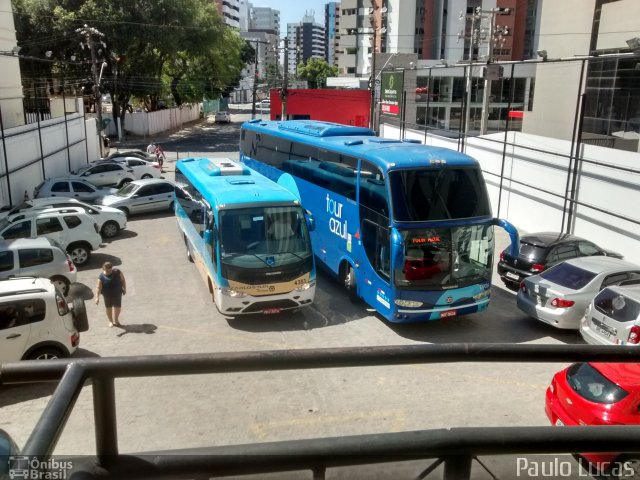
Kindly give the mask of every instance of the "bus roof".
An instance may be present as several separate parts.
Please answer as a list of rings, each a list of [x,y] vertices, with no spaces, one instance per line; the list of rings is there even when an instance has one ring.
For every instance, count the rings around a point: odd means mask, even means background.
[[[383,171],[406,168],[429,167],[442,161],[451,166],[477,166],[478,162],[474,158],[447,148],[426,146],[415,140],[401,140],[376,137],[374,132],[368,128],[343,125],[333,123],[308,120],[270,121],[252,120],[243,124],[242,128],[275,135],[279,137],[302,142],[322,148],[326,148],[343,154],[366,159],[380,167]]]
[[[299,203],[298,198],[288,190],[260,174],[232,160],[225,158],[188,158],[176,161],[176,168],[190,180],[210,205],[234,205],[253,204],[259,202],[290,203]]]

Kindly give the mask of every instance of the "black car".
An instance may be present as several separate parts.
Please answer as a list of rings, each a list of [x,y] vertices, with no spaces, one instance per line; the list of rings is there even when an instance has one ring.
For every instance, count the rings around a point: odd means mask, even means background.
[[[515,257],[509,254],[509,247],[500,254],[500,260],[498,264],[498,273],[507,287],[517,289],[524,278],[537,274],[558,263],[577,257],[599,255],[611,256],[622,259],[622,255],[612,251],[608,251],[583,238],[568,234],[553,232],[543,232],[526,235],[520,238],[520,248],[519,255]]]

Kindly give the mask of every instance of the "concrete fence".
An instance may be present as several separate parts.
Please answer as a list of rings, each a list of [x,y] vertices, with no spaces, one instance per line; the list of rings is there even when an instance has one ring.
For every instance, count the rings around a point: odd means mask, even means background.
[[[200,104],[185,104],[180,107],[165,109],[152,112],[127,112],[125,115],[123,130],[125,133],[144,137],[171,130],[180,129],[185,124],[196,120],[200,118],[201,109]],[[106,131],[107,136],[117,136],[116,126],[110,113],[102,116],[113,120],[108,125]]]

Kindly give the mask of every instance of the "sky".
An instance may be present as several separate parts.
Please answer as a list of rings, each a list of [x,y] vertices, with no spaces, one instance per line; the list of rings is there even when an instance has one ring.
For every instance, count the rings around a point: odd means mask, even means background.
[[[253,0],[249,3],[256,7],[262,6],[280,10],[281,33],[281,37],[286,36],[286,27],[288,23],[296,23],[301,21],[306,11],[315,11],[315,22],[324,24],[324,11],[325,5],[330,0]]]

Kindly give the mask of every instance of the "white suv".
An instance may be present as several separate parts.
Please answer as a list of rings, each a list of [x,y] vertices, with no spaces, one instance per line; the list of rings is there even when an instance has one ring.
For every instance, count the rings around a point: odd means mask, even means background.
[[[88,321],[83,299],[74,298],[71,308],[62,295],[47,278],[21,277],[0,280],[0,364],[29,359],[47,359],[67,357],[78,348],[81,332],[88,330]]]
[[[20,213],[32,212],[36,210],[44,210],[52,208],[75,207],[83,209],[96,220],[101,234],[106,238],[111,238],[117,235],[121,229],[126,228],[126,216],[121,210],[105,206],[95,205],[91,205],[72,198],[60,197],[49,197],[28,200],[5,213],[0,213],[0,218]]]
[[[6,278],[22,276],[33,276],[49,278],[65,297],[70,290],[70,284],[76,282],[77,276],[77,270],[73,262],[66,252],[53,240],[46,238],[25,238],[7,241],[0,239],[0,278]]]
[[[45,237],[56,241],[69,254],[75,265],[80,266],[87,263],[93,250],[99,249],[102,241],[96,221],[81,208],[65,208],[50,208],[45,211],[33,211],[12,215],[0,220],[0,237],[6,240],[21,238]]]
[[[89,182],[76,177],[57,177],[47,179],[34,188],[33,198],[58,197],[69,197],[90,203],[98,201],[105,196],[114,193],[117,189],[105,187],[98,187]]]

